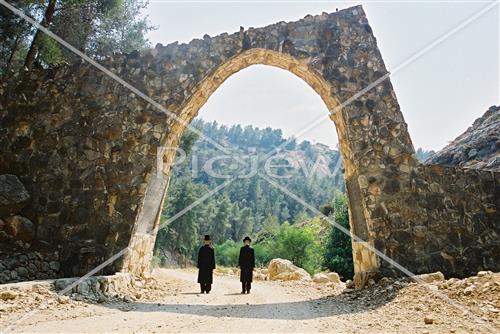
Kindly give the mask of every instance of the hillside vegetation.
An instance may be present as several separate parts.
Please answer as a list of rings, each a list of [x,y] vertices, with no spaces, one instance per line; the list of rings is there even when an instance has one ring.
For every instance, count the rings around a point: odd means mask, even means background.
[[[158,235],[155,249],[156,259],[159,263],[171,263],[173,254],[180,254],[188,262],[195,258],[203,234],[210,234],[215,244],[218,263],[229,266],[236,265],[242,238],[248,234],[253,238],[259,265],[265,265],[273,257],[287,258],[312,273],[328,266],[334,268],[337,262],[325,258],[325,248],[333,231],[329,223],[306,212],[301,205],[250,170],[244,170],[253,164],[240,164],[235,158],[224,158],[225,154],[208,142],[199,138],[194,132],[188,130],[183,136],[180,147],[183,151],[174,168],[162,217],[162,224]],[[297,142],[293,140],[287,143],[279,129],[232,126],[232,127],[196,120],[193,124],[207,136],[231,148],[236,156],[246,161],[261,159],[274,150],[279,152],[278,157],[269,162],[264,161],[258,172],[263,172],[319,209],[325,209],[327,214],[333,214],[335,206],[341,213],[344,225],[348,226],[346,198],[343,194],[344,186],[339,152],[321,144],[313,144],[308,141]],[[169,219],[230,178],[235,178],[231,183],[171,222]],[[329,251],[329,256],[337,257],[346,255],[347,267],[352,267],[352,257],[349,237],[345,236],[347,241],[341,246],[347,249],[334,254]],[[345,270],[345,276],[351,276],[352,269]]]

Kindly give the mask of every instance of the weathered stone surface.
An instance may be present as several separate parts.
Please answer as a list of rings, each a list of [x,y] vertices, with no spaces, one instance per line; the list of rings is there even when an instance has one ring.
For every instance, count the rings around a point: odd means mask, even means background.
[[[456,166],[479,169],[500,170],[500,106],[491,106],[482,117],[475,120],[473,125],[444,148],[428,159],[425,163],[434,164],[439,164],[451,166]]]
[[[51,267],[50,263],[58,263],[58,256],[57,252],[42,253],[38,252],[30,252],[24,249],[21,253],[19,249],[16,252],[12,251],[8,252],[4,251],[0,252],[0,284],[12,282],[59,277],[60,275],[59,271],[55,270]]]
[[[443,273],[439,272],[434,272],[436,273],[431,273],[418,275],[416,276],[417,282],[418,282],[422,281],[426,283],[430,283],[441,282],[445,280]]]
[[[33,239],[35,234],[34,225],[30,220],[21,216],[15,215],[9,217],[5,219],[5,229],[14,239],[23,241],[27,242]]]
[[[270,261],[268,268],[268,273],[270,280],[279,280],[288,281],[293,280],[310,281],[312,277],[303,269],[294,265],[291,261],[283,259],[278,258]]]
[[[329,277],[324,273],[318,273],[314,275],[313,278],[312,278],[315,283],[329,283],[330,281]]]
[[[31,272],[30,264],[34,264],[43,275],[79,276],[128,247],[124,256],[102,270],[105,274],[122,270],[139,273],[148,271],[174,152],[163,148],[177,146],[185,128],[214,91],[231,75],[249,66],[260,64],[278,67],[292,72],[309,84],[323,99],[337,130],[344,164],[352,231],[358,237],[352,242],[357,284],[365,284],[374,274],[401,275],[391,264],[375,255],[373,247],[418,274],[440,270],[446,275],[464,275],[483,270],[500,270],[498,240],[500,215],[499,174],[485,171],[467,171],[459,168],[421,165],[415,160],[414,149],[390,81],[386,79],[351,103],[339,106],[369,84],[388,74],[367,19],[360,5],[330,14],[311,16],[295,22],[280,22],[269,26],[194,40],[187,44],[158,45],[153,49],[101,59],[101,64],[149,96],[161,106],[151,105],[87,63],[60,66],[49,70],[31,70],[0,85],[0,173],[16,174],[22,180],[32,198],[22,213],[35,224],[36,235],[31,242],[9,240],[8,234],[0,229],[0,240],[9,244],[9,253],[0,254],[0,263],[8,268],[0,277],[22,279],[9,258],[18,259],[18,254],[38,252],[45,256],[57,251],[57,259],[31,259],[22,267]],[[58,261],[60,269],[57,273],[50,261]]]
[[[13,291],[4,291],[0,292],[0,299],[3,300],[15,299],[17,297],[17,293]]]
[[[24,186],[15,175],[5,174],[0,176],[0,217],[4,217],[10,214],[15,214],[20,212],[22,208],[26,206],[29,201],[30,197],[27,191]]]
[[[322,272],[323,273],[318,273],[314,275],[312,279],[316,283],[324,284],[325,283],[332,283],[336,285],[341,283],[340,277],[337,273],[333,272],[326,273]]]
[[[329,278],[330,282],[337,284],[340,284],[341,282],[339,274],[335,272],[330,272],[325,275]]]

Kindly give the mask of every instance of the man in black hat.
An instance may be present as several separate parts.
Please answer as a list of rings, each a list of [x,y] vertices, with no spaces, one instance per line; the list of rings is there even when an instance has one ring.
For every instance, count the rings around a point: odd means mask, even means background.
[[[205,235],[204,240],[204,245],[199,249],[198,258],[198,266],[199,270],[198,277],[198,283],[200,283],[201,293],[207,292],[207,294],[210,292],[213,281],[213,271],[215,268],[215,259],[214,250],[211,245],[211,240],[209,235]]]
[[[239,262],[240,270],[241,268],[240,280],[242,284],[242,294],[246,293],[250,293],[252,278],[253,280],[253,270],[255,266],[255,260],[254,249],[250,247],[251,240],[248,236],[243,239],[244,246],[240,248]]]

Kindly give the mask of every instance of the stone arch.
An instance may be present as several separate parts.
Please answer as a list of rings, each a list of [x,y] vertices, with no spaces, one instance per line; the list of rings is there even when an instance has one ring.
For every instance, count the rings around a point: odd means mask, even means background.
[[[169,67],[174,68],[179,64],[181,71],[175,75],[183,84],[182,97],[168,105],[183,122],[173,121],[169,123],[169,131],[162,144],[167,147],[176,147],[187,123],[191,121],[213,92],[231,75],[245,68],[256,64],[269,65],[289,71],[302,79],[319,94],[330,112],[330,117],[335,123],[344,163],[346,184],[350,208],[351,232],[365,241],[353,243],[353,254],[358,281],[362,281],[379,270],[380,262],[368,246],[374,247],[377,240],[380,244],[381,238],[377,236],[387,225],[385,221],[373,219],[372,212],[389,212],[385,203],[395,202],[401,183],[408,179],[410,168],[417,163],[413,156],[413,147],[391,85],[387,81],[363,95],[357,100],[342,107],[341,101],[347,101],[372,81],[387,74],[372,34],[363,22],[367,20],[359,6],[351,12],[345,12],[346,17],[330,15],[307,18],[296,25],[304,25],[302,33],[295,38],[291,37],[289,24],[244,31],[230,36],[204,37],[203,41],[191,42],[206,48],[211,58],[217,60],[207,66],[203,63],[204,52],[198,52],[191,60],[201,68],[201,74],[191,76],[191,83],[181,68],[186,66],[178,62],[179,48],[173,47],[159,48],[154,56],[167,61]],[[137,219],[131,241],[131,249],[141,249],[124,262],[128,271],[141,271],[147,267],[155,234],[158,228],[160,210],[157,205],[164,202],[165,190],[160,201],[156,198],[146,198]],[[332,61],[327,44],[321,45],[323,39],[330,40],[333,34],[321,24],[328,22],[340,29],[339,58]],[[272,34],[277,29],[284,34],[276,43],[259,40],[252,44],[253,39],[263,34]],[[356,20],[357,33],[342,31],[340,19]],[[164,181],[154,180],[149,184],[153,194],[167,187]],[[227,44],[235,46],[231,53],[216,50],[222,40]],[[163,160],[170,162],[173,157],[168,152]],[[182,50],[181,55],[188,57],[190,48]],[[146,212],[155,212],[155,216],[146,218]],[[391,208],[393,213],[397,215],[398,208]],[[388,177],[394,187],[390,191]],[[145,229],[150,233],[137,233]],[[385,130],[382,135],[379,128]],[[167,176],[170,170],[164,170]],[[145,244],[149,248],[144,251]]]
[[[253,48],[240,53],[229,59],[200,82],[179,112],[179,117],[189,123],[197,116],[199,111],[221,84],[230,77],[240,71],[253,65],[266,65],[276,67],[290,72],[305,82],[320,96],[328,110],[329,116],[335,125],[343,159],[345,180],[349,179],[355,172],[355,163],[350,160],[351,155],[348,135],[340,101],[332,93],[332,85],[308,65],[307,61],[300,60],[288,54],[267,49],[259,48]],[[353,241],[353,256],[356,274],[375,271],[378,265],[375,255],[361,243]],[[365,240],[368,236],[368,228],[365,220],[360,220],[358,216],[353,217],[351,213],[351,233]],[[164,144],[168,147],[177,147],[179,139],[186,128],[185,124],[179,123],[179,127],[172,131],[171,141]],[[360,206],[362,203],[352,203],[356,195],[350,197],[352,206]],[[166,156],[167,164],[171,162],[172,156]],[[360,209],[351,206],[350,213]],[[347,191],[356,191],[352,188]],[[354,218],[359,220],[354,222]]]

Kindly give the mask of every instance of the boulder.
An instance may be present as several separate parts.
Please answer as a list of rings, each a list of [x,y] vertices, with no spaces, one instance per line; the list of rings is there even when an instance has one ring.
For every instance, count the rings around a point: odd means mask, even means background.
[[[330,273],[326,273],[326,275],[332,283],[339,284],[341,283],[340,276],[335,272],[328,272]]]
[[[330,280],[328,276],[324,273],[318,273],[313,276],[313,281],[316,283],[330,283]]]
[[[35,232],[35,227],[33,223],[28,219],[21,216],[16,215],[8,217],[6,220],[5,218],[6,229],[9,234],[17,240],[21,240],[25,242],[29,242],[33,239]]]
[[[328,272],[330,273],[318,273],[313,276],[313,281],[316,283],[322,283],[320,284],[327,283],[332,283],[336,285],[341,283],[340,277],[337,273],[333,272]]]
[[[418,282],[420,280],[426,283],[428,283],[441,282],[445,280],[443,273],[442,273],[438,271],[438,272],[423,274],[415,276]]]
[[[270,280],[279,280],[288,281],[292,280],[309,281],[311,280],[311,276],[305,270],[294,265],[291,261],[283,259],[278,258],[270,261],[268,268],[268,274]]]
[[[71,301],[70,300],[68,296],[61,295],[60,297],[59,295],[57,301],[61,304],[67,304]]]
[[[22,208],[24,208],[29,201],[30,197],[27,191],[24,186],[15,175],[8,174],[0,175],[0,216],[5,216],[11,214],[19,213]]]

